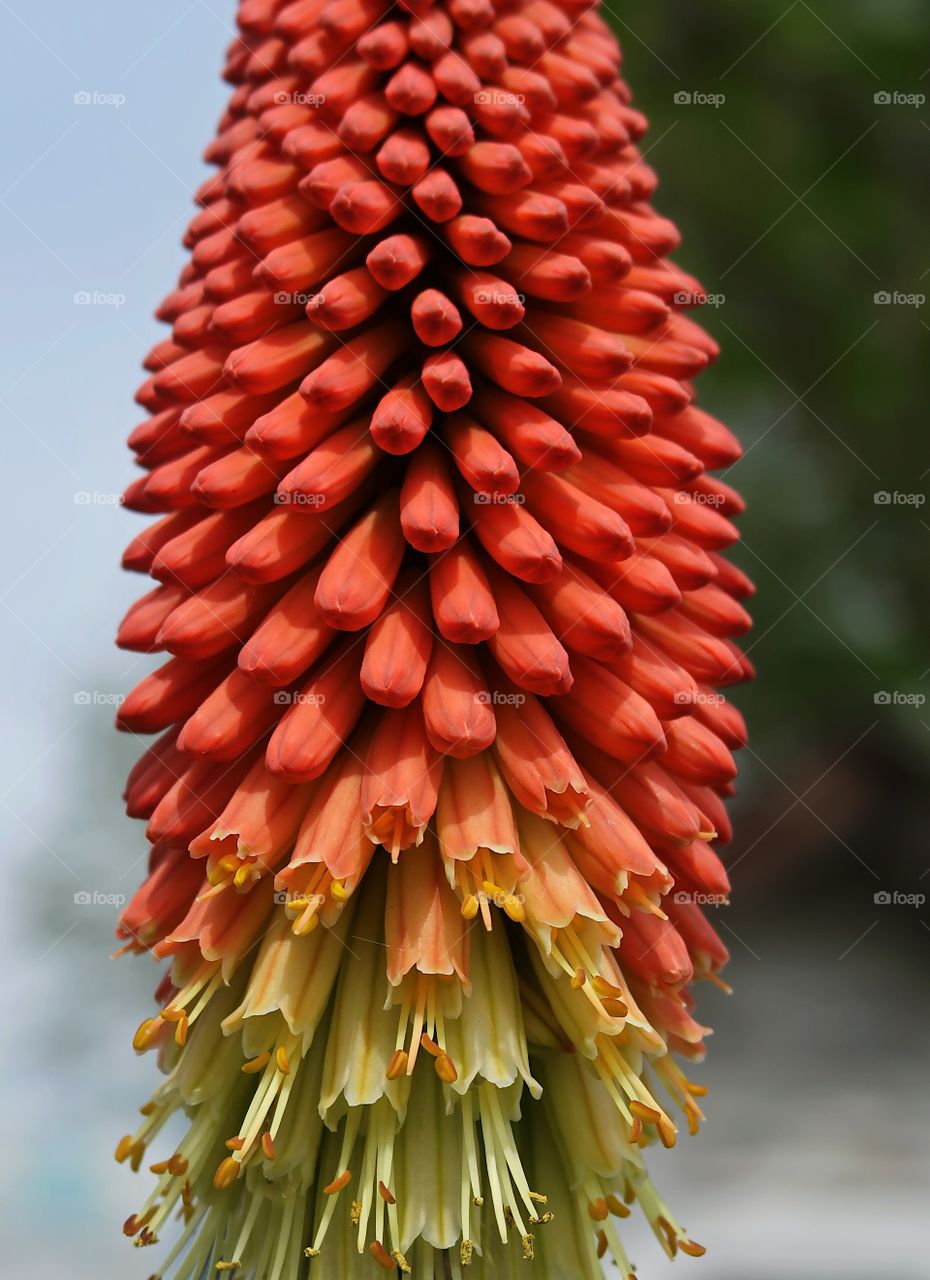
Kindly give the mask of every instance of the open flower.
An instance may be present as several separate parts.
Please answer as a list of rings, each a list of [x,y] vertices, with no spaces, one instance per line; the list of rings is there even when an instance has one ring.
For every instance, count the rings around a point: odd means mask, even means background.
[[[734,640],[746,630],[749,581],[721,554],[736,540],[740,498],[712,473],[740,456],[733,435],[694,402],[693,380],[718,349],[684,310],[702,300],[701,286],[668,259],[680,237],[650,204],[657,180],[639,148],[647,121],[632,107],[613,34],[586,0],[242,0],[224,75],[233,87],[186,240],[191,259],[157,313],[172,333],[150,352],[138,401],[150,415],[129,437],[141,471],[125,495],[128,508],[158,517],[126,550],[124,564],[157,584],[126,615],[117,638],[124,648],[167,656],[124,700],[117,724],[132,734],[161,734],[129,775],[127,812],[148,822],[149,873],[118,924],[123,948],[171,963],[134,1046],[157,1051],[164,1078],[115,1153],[137,1171],[147,1162],[156,1182],[123,1229],[141,1247],[166,1236],[159,1276],[190,1280],[231,1271],[260,1280],[352,1280],[409,1272],[428,1280],[492,1280],[531,1260],[542,1280],[597,1280],[605,1254],[631,1280],[621,1222],[638,1205],[667,1254],[702,1252],[661,1200],[646,1171],[646,1148],[698,1129],[702,1093],[680,1064],[701,1059],[707,1029],[696,1019],[691,984],[718,976],[728,956],[702,909],[730,892],[718,849],[730,836],[725,806],[746,728],[719,689],[752,675]]]

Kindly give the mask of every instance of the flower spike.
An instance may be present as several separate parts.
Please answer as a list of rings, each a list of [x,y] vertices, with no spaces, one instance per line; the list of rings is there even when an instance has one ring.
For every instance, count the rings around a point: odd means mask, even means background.
[[[694,379],[719,355],[716,343],[684,312],[706,299],[700,284],[672,261],[680,236],[651,205],[657,181],[641,150],[646,121],[632,106],[615,38],[590,0],[243,0],[224,74],[232,88],[185,241],[191,259],[156,313],[172,330],[143,361],[149,376],[135,397],[148,415],[128,439],[139,467],[125,505],[155,519],[126,549],[123,566],[155,580],[118,628],[122,648],[165,657],[121,704],[118,728],[158,736],[129,775],[126,811],[148,824],[149,873],[118,922],[121,951],[150,952],[169,967],[133,1046],[156,1050],[163,1078],[115,1158],[155,1178],[123,1229],[139,1248],[165,1241],[158,1279],[329,1280],[492,1280],[526,1262],[541,1280],[599,1280],[604,1257],[632,1280],[622,1224],[639,1209],[668,1256],[703,1254],[661,1199],[646,1170],[647,1150],[698,1130],[705,1091],[689,1077],[707,1036],[691,991],[700,978],[720,986],[727,954],[706,909],[728,900],[726,807],[746,726],[722,692],[753,673],[739,647],[753,586],[727,558],[743,503],[713,472],[741,456],[733,433],[695,403]]]

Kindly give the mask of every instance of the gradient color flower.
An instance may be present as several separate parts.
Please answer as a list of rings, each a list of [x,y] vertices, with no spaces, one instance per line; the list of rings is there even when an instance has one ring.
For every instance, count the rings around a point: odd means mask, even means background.
[[[630,1277],[619,1224],[637,1202],[667,1254],[702,1252],[664,1205],[646,1172],[644,1149],[698,1128],[702,1092],[680,1065],[704,1054],[690,983],[717,977],[727,954],[700,905],[727,899],[728,878],[718,855],[744,724],[718,690],[751,674],[732,638],[746,630],[749,581],[720,554],[735,541],[740,498],[712,473],[740,456],[733,435],[694,403],[693,380],[718,347],[684,311],[704,300],[700,285],[668,260],[680,237],[650,205],[657,180],[638,149],[647,122],[631,105],[615,39],[588,0],[242,0],[224,75],[234,85],[186,241],[192,257],[157,313],[173,330],[149,355],[138,400],[150,415],[129,437],[142,471],[125,504],[159,519],[129,545],[123,564],[156,580],[119,627],[123,648],[169,656],[125,698],[117,724],[132,734],[160,734],[128,778],[127,811],[148,822],[149,874],[118,925],[124,948],[170,962],[135,1049],[156,1049],[164,1078],[116,1155],[157,1180],[124,1229],[139,1246],[170,1236],[159,1274],[186,1280],[231,1270],[263,1280],[353,1280],[409,1271],[428,1280],[493,1280],[532,1258],[541,1280],[596,1280],[605,1253]]]

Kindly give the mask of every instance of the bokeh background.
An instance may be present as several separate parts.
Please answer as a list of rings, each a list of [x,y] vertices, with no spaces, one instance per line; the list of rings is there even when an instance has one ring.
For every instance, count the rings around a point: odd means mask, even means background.
[[[718,924],[733,953],[733,997],[701,992],[700,1013],[718,1029],[702,1077],[711,1087],[706,1131],[657,1163],[660,1186],[709,1256],[674,1265],[702,1279],[916,1280],[926,1275],[928,968],[927,673],[928,309],[930,279],[925,178],[930,137],[927,5],[921,0],[610,0],[637,102],[652,118],[647,157],[663,178],[657,205],[683,229],[679,259],[715,297],[704,318],[725,354],[701,380],[701,401],[739,430],[747,452],[727,477],[750,501],[737,556],[759,586],[750,649],[760,680],[738,695],[754,733],[742,762],[737,841],[727,853],[735,893]],[[130,478],[123,441],[138,415],[132,402],[141,357],[158,335],[150,314],[183,263],[179,242],[224,92],[216,71],[231,30],[231,0],[167,0],[146,7],[105,0],[0,0],[4,149],[0,225],[6,300],[0,358],[0,405],[6,441],[0,591],[4,705],[0,753],[4,970],[2,1234],[8,1273],[46,1279],[146,1277],[153,1264],[118,1235],[136,1192],[109,1152],[151,1084],[152,1063],[135,1061],[128,1043],[156,979],[149,963],[107,960],[118,899],[130,895],[142,871],[142,833],[121,816],[118,792],[134,748],[109,731],[116,698],[144,673],[146,662],[112,648],[112,631],[138,586],[117,572],[118,553],[138,526],[112,499]],[[632,1255],[644,1277],[670,1274],[655,1244],[634,1228]]]

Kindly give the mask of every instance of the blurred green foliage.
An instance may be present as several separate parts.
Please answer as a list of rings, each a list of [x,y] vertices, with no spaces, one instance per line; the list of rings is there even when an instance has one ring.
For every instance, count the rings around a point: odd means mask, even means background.
[[[822,746],[829,760],[878,719],[877,743],[912,739],[913,753],[928,757],[924,710],[874,704],[878,690],[920,692],[928,658],[925,574],[930,515],[918,502],[927,492],[928,308],[924,305],[875,302],[878,293],[930,293],[930,260],[925,197],[930,118],[926,104],[904,102],[899,95],[929,95],[926,4],[919,0],[753,0],[654,0],[652,4],[612,1],[603,11],[619,33],[635,104],[651,118],[645,154],[662,179],[655,206],[678,223],[684,239],[676,260],[724,302],[699,317],[724,347],[721,360],[699,380],[700,402],[738,431],[747,453],[726,477],[750,501],[737,558],[759,584],[748,646],[761,678],[736,698],[750,715],[754,752],[779,772],[801,747]],[[876,492],[919,496],[910,502],[875,502]],[[679,99],[688,95],[725,95],[719,105]]]

